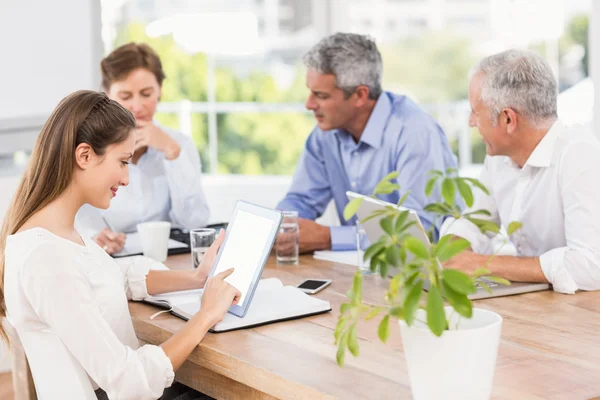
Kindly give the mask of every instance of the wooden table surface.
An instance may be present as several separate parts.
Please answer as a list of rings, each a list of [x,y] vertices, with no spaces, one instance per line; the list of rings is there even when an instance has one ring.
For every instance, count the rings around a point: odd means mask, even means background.
[[[346,366],[342,369],[336,364],[333,334],[341,304],[346,300],[345,294],[351,285],[355,267],[316,260],[309,256],[301,256],[299,266],[278,266],[271,257],[263,273],[264,278],[277,277],[286,285],[296,285],[306,278],[333,279],[332,284],[315,296],[331,302],[332,312],[312,317],[231,332],[207,335],[176,374],[177,380],[216,398],[235,399],[273,398],[292,399],[396,399],[411,398],[407,368],[404,359],[398,324],[392,324],[388,344],[381,343],[376,335],[379,318],[359,324],[360,357],[346,356]],[[498,312],[504,319],[492,397],[496,399],[588,399],[600,395],[600,292],[582,292],[575,295],[563,295],[547,291],[514,296],[476,301],[474,306]],[[130,310],[137,334],[142,342],[160,344],[182,327],[185,322],[169,314],[163,314],[153,320],[148,319],[157,309],[147,304],[130,302]],[[387,282],[378,277],[364,277],[364,298],[367,303],[381,304]],[[190,254],[169,257],[166,263],[172,269],[192,268]]]

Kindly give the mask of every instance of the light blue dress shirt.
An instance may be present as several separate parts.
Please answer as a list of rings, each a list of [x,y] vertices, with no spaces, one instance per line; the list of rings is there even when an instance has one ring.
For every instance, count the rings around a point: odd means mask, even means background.
[[[370,195],[378,182],[391,171],[399,171],[397,182],[401,190],[379,198],[395,204],[408,189],[412,191],[403,206],[416,210],[427,230],[433,223],[432,215],[422,210],[424,206],[438,198],[439,192],[428,199],[423,192],[431,170],[444,170],[448,168],[456,168],[457,164],[445,134],[435,120],[408,97],[384,91],[378,99],[359,142],[355,143],[351,135],[342,130],[321,131],[317,126],[309,136],[295,172],[290,190],[277,209],[298,211],[300,217],[313,220],[321,216],[333,197],[342,226],[331,228],[332,250],[352,250],[356,248],[355,217],[348,221],[343,218],[343,211],[348,202],[346,191]],[[436,220],[436,231],[439,226]]]
[[[178,142],[182,149],[177,159],[167,160],[162,152],[150,148],[141,156],[136,164],[129,163],[129,185],[119,188],[116,197],[111,200],[110,208],[102,211],[87,204],[80,209],[77,216],[78,224],[87,236],[92,237],[106,226],[103,217],[116,232],[137,232],[137,224],[148,221],[170,221],[173,227],[191,229],[205,226],[209,218],[209,210],[201,181],[201,164],[197,149],[191,138],[180,132],[159,125],[161,129]]]

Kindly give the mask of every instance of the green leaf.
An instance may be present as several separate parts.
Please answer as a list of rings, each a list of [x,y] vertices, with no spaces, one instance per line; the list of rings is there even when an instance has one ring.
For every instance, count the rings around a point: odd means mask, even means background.
[[[399,248],[395,245],[391,245],[393,246],[388,247],[386,251],[386,258],[390,266],[396,267],[400,265],[400,261]]]
[[[355,215],[362,203],[364,199],[362,198],[357,198],[353,199],[348,203],[344,209],[344,219],[347,221],[351,220],[354,215]]]
[[[410,290],[404,301],[404,311],[405,319],[406,323],[410,326],[414,321],[416,311],[418,308],[420,298],[422,294],[423,283],[420,279]]]
[[[334,336],[336,344],[338,344],[341,336],[345,328],[349,321],[349,317],[345,318],[341,317],[338,320],[337,325],[334,332]]]
[[[374,273],[377,271],[378,271],[378,265],[380,264],[380,260],[379,255],[375,256],[370,259],[370,271]]]
[[[384,231],[385,232],[389,235],[391,236],[394,234],[393,223],[393,217],[389,216],[384,218],[380,220],[380,225]]]
[[[408,190],[400,199],[397,204],[397,206],[401,206],[406,200],[410,194],[411,192],[411,190]]]
[[[455,200],[455,185],[452,179],[448,178],[445,178],[442,183],[442,195],[444,199],[445,202],[450,205],[453,205]]]
[[[495,233],[499,233],[500,229],[500,227],[495,223],[491,221],[483,219],[475,218],[469,216],[465,216],[465,220],[466,219],[476,225],[480,230],[483,233],[491,232]]]
[[[446,170],[446,174],[449,174],[456,173],[459,171],[455,168],[447,168]]]
[[[408,268],[410,269],[413,268],[417,268],[417,270],[411,273],[408,277],[405,282],[405,287],[408,287],[413,285],[415,280],[419,277],[421,271],[421,265],[409,264]]]
[[[512,234],[523,226],[523,224],[517,221],[514,221],[510,223],[507,229],[507,233],[509,236],[512,235]]]
[[[358,357],[359,355],[359,346],[357,338],[356,329],[356,325],[353,325],[349,330],[348,344],[348,348],[353,355],[353,356]]]
[[[484,282],[480,280],[478,280],[477,283],[480,287],[484,289],[487,293],[491,294],[492,292],[491,288]]]
[[[386,261],[380,259],[379,264],[378,262],[379,274],[383,279],[385,279],[387,278],[388,265]]]
[[[467,295],[475,292],[476,288],[472,280],[469,276],[462,272],[457,270],[449,269],[444,269],[442,273],[442,277],[445,282],[455,291],[461,294]]]
[[[478,215],[492,216],[491,215],[491,214],[488,210],[482,209],[474,211],[473,211],[463,214],[463,216]]]
[[[425,259],[429,258],[429,253],[426,247],[421,240],[411,236],[406,238],[404,242],[404,246],[411,252],[418,257]]]
[[[352,290],[354,297],[353,295],[353,300],[354,300],[358,303],[362,301],[362,281],[363,277],[359,270],[357,271],[354,276]]]
[[[369,320],[380,314],[381,311],[383,311],[383,308],[379,307],[375,307],[366,315],[365,320]]]
[[[409,212],[407,209],[406,211],[402,211],[397,217],[395,223],[394,231],[397,233],[401,233],[403,230],[403,225],[407,218],[408,218]]]
[[[479,268],[472,273],[471,276],[472,279],[475,279],[481,276],[488,275],[492,272],[485,268],[481,267],[483,268]]]
[[[465,181],[460,178],[459,178],[455,180],[460,193],[465,202],[468,207],[472,207],[474,202],[474,197],[472,191],[470,187]]]
[[[499,284],[508,286],[511,285],[511,282],[503,278],[494,276],[486,276],[485,279],[491,281],[495,282]]]
[[[398,306],[394,306],[396,307],[392,307],[389,312],[390,315],[395,317],[399,319],[403,318],[403,314],[404,315],[402,307]]]
[[[340,314],[342,314],[342,315],[346,313],[351,309],[351,305],[348,303],[343,303],[340,308]]]
[[[444,173],[442,171],[436,170],[431,170],[429,173],[429,174],[441,177],[445,176],[444,175]]]
[[[443,246],[443,248],[437,250],[437,256],[441,262],[446,261],[450,259],[461,252],[467,249],[471,246],[470,242],[465,239],[461,238],[456,238]]]
[[[374,192],[374,194],[390,194],[400,189],[400,185],[389,182],[381,182],[375,187]]]
[[[488,190],[479,180],[472,178],[462,178],[465,180],[469,182],[473,185],[477,187],[482,191],[489,196],[490,194]]]
[[[403,266],[406,262],[407,256],[406,248],[405,247],[401,247],[400,250],[400,259]]]
[[[450,234],[448,234],[443,236],[439,239],[438,243],[432,246],[433,250],[432,251],[433,256],[438,256],[439,252],[443,251],[455,236]]]
[[[391,279],[389,286],[389,290],[392,294],[396,294],[398,291],[400,287],[400,283],[401,275],[398,275]]]
[[[437,181],[437,176],[433,176],[433,177],[429,179],[425,187],[425,193],[427,197],[430,197],[432,194],[435,187],[435,185]]]
[[[398,177],[399,176],[399,172],[397,171],[393,171],[388,174],[383,178],[382,178],[380,182],[382,182],[389,181]]]
[[[430,212],[443,215],[449,215],[453,214],[453,213],[452,209],[445,205],[440,203],[430,203],[430,204],[425,205],[424,210]]]
[[[336,360],[339,366],[344,366],[345,352],[347,346],[348,336],[348,330],[347,330],[342,333],[338,346],[338,349],[336,355]]]
[[[398,233],[402,233],[404,237],[405,236],[407,235],[406,232],[408,229],[410,227],[416,224],[416,222],[414,221],[408,221],[401,227],[400,228],[400,232]]]
[[[387,210],[377,210],[375,211],[374,211],[368,216],[360,221],[363,224],[370,220],[389,213],[389,211]]]
[[[442,281],[442,285],[444,293],[446,298],[450,304],[458,313],[466,318],[472,318],[472,304],[466,295],[458,293],[454,290],[444,281]]]
[[[426,308],[427,314],[427,324],[433,334],[439,337],[447,327],[446,318],[443,306],[443,300],[438,287],[433,285],[429,289]]]
[[[381,252],[383,251],[386,246],[385,242],[383,241],[377,241],[368,247],[363,256],[364,260],[367,260],[372,259]]]
[[[385,315],[378,327],[378,335],[381,341],[384,343],[388,340],[389,336],[389,315]]]

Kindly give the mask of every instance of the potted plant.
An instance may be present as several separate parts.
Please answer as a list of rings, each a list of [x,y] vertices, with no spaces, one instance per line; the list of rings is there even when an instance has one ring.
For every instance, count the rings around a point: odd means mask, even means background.
[[[347,294],[349,301],[342,304],[334,336],[338,347],[336,360],[343,367],[346,350],[355,356],[360,355],[356,327],[363,318],[367,320],[383,315],[378,328],[378,336],[384,343],[389,338],[389,323],[394,319],[399,320],[402,339],[413,395],[417,399],[482,399],[490,396],[501,327],[502,317],[488,310],[474,309],[468,295],[476,291],[476,279],[483,278],[501,284],[509,285],[507,280],[489,275],[490,271],[483,265],[470,276],[460,271],[441,268],[441,264],[470,247],[468,240],[447,235],[443,236],[434,245],[434,226],[427,232],[431,246],[410,234],[408,229],[414,224],[408,217],[409,211],[401,207],[409,193],[399,200],[397,207],[390,206],[371,215],[366,219],[379,218],[384,234],[367,248],[363,259],[370,263],[370,269],[387,279],[390,268],[394,268],[384,300],[385,306],[376,306],[363,303],[362,295],[363,276],[359,271],[355,274],[352,287]],[[482,233],[500,233],[500,226],[482,217],[491,215],[487,210],[462,211],[456,195],[471,209],[474,202],[473,190],[479,190],[489,195],[487,190],[477,179],[458,177],[455,168],[444,171],[432,171],[424,190],[429,198],[437,187],[441,187],[441,200],[427,205],[424,209],[440,218],[449,215],[456,219],[465,218],[477,226]],[[399,173],[393,172],[386,176],[374,189],[372,196],[388,194],[399,189],[399,185],[393,182]],[[363,200],[354,198],[345,208],[344,217],[348,220],[354,216]],[[522,225],[513,221],[506,229],[509,236]],[[478,285],[489,291],[487,284],[478,281]]]

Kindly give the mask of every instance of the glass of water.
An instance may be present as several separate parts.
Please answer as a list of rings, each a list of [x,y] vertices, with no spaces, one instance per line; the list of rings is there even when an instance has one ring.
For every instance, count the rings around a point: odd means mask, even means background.
[[[202,228],[200,229],[194,229],[190,230],[190,243],[193,265],[194,268],[197,268],[202,262],[205,253],[215,240],[216,236],[216,230],[211,228]]]
[[[294,211],[284,211],[281,226],[276,241],[276,255],[277,263],[280,264],[297,265],[299,257],[299,239],[298,216],[298,212]]]
[[[370,245],[370,243],[368,239],[365,231],[362,225],[357,221],[356,226],[356,236],[357,258],[357,264],[362,275],[368,275],[375,274],[370,269],[370,259],[364,261],[364,254],[366,250]]]

